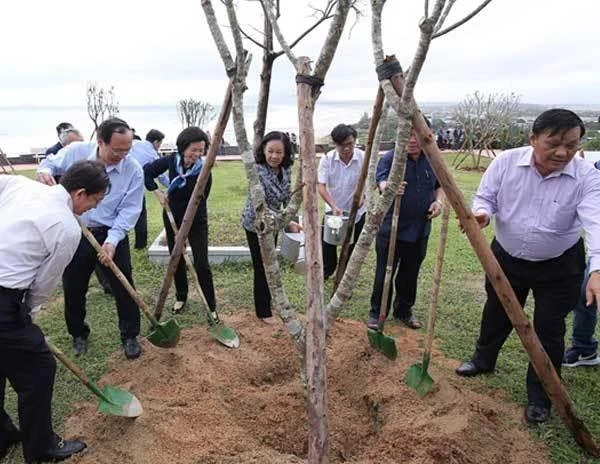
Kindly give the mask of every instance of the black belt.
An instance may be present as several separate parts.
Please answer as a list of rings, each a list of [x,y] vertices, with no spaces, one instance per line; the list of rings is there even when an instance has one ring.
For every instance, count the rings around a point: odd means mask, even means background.
[[[88,227],[88,230],[93,233],[99,234],[102,233],[106,233],[109,229],[109,227],[105,226],[97,226],[93,227]]]
[[[0,286],[0,295],[3,297],[8,297],[20,300],[22,300],[24,296],[27,289],[13,289]]]

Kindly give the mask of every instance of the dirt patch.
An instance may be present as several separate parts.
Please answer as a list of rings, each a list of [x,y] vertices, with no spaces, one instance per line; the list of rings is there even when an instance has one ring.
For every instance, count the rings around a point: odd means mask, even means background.
[[[293,346],[282,325],[269,326],[246,313],[229,317],[226,321],[240,333],[241,347],[237,350],[226,349],[210,338],[204,328],[185,329],[178,347],[167,350],[156,348],[145,342],[143,357],[130,363],[116,356],[111,370],[100,382],[123,387],[136,394],[143,404],[144,414],[135,420],[104,416],[96,412],[96,401],[81,404],[67,422],[67,437],[80,436],[91,446],[89,451],[71,462],[100,464],[217,463],[304,463],[307,451],[306,415]],[[330,450],[330,462],[438,464],[498,463],[549,463],[544,447],[532,440],[522,421],[522,410],[495,392],[487,396],[470,390],[468,384],[452,374],[450,361],[435,354],[430,372],[436,382],[434,390],[423,399],[405,385],[404,379],[409,366],[421,358],[420,340],[422,335],[390,324],[389,332],[395,335],[401,356],[394,362],[369,347],[363,323],[341,319],[335,323],[328,351]]]

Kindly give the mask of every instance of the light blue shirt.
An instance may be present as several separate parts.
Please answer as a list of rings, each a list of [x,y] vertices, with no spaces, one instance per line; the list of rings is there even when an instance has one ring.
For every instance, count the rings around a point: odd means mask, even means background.
[[[138,141],[134,140],[132,147],[128,155],[132,157],[143,167],[147,164],[160,158],[152,143],[148,141]],[[167,174],[163,172],[158,178],[159,182],[164,186],[168,188],[170,183]]]
[[[135,225],[142,209],[142,200],[144,192],[143,181],[143,170],[137,161],[133,157],[127,156],[117,164],[105,167],[111,183],[110,190],[96,208],[88,211],[81,216],[82,222],[89,227],[107,226],[109,229],[106,241],[116,246]],[[73,163],[83,160],[97,160],[98,145],[93,142],[73,142],[59,151],[56,155],[49,156],[44,159],[37,170],[38,173],[47,173],[53,175],[63,175]]]
[[[490,217],[495,216],[496,239],[511,256],[530,261],[542,261],[560,256],[577,242],[584,230],[590,259],[590,270],[600,270],[600,172],[590,163],[576,156],[563,168],[543,177],[535,166],[532,146],[506,150],[492,162],[483,176],[478,190],[473,199],[472,212],[484,212]]]

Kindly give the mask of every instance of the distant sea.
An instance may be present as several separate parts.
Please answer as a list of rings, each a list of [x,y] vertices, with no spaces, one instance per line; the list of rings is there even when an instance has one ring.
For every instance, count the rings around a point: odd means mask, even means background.
[[[84,106],[56,107],[0,107],[0,148],[9,155],[29,153],[35,150],[53,145],[57,140],[55,127],[59,122],[68,121],[83,132],[84,138],[89,139],[93,126]],[[165,143],[173,144],[182,128],[174,105],[170,106],[124,106],[120,108],[119,116],[128,122],[142,138],[152,128],[158,129],[166,134]],[[332,128],[339,123],[353,124],[357,122],[365,111],[370,113],[372,106],[370,102],[329,103],[325,101],[318,101],[314,121],[316,138],[328,135]],[[270,105],[267,130],[278,130],[298,134],[298,120],[296,107],[292,105],[274,105]],[[252,138],[252,124],[254,120],[256,108],[250,106],[245,108],[246,124],[250,141]],[[225,133],[225,140],[232,145],[236,144],[231,120]],[[215,119],[205,127],[213,133]]]

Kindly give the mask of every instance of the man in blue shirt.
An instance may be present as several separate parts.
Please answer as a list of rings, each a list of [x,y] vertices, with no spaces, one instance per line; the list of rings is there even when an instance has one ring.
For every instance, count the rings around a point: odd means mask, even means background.
[[[128,156],[133,157],[139,164],[142,168],[147,164],[159,158],[158,151],[165,137],[163,133],[155,129],[151,129],[146,136],[146,141],[134,141]],[[145,249],[147,245],[148,232],[147,229],[147,212],[145,198],[143,196],[142,210],[138,220],[135,225],[135,243],[134,247],[137,249]],[[167,176],[164,174],[159,176],[159,180],[166,188],[170,184]]]
[[[73,338],[73,350],[78,356],[87,352],[87,341],[90,331],[89,326],[85,323],[86,307],[86,297],[91,273],[98,262],[104,265],[102,269],[111,286],[117,307],[121,337],[126,357],[130,359],[139,357],[141,350],[137,339],[140,329],[140,315],[138,306],[115,276],[106,266],[110,257],[133,286],[130,250],[127,234],[135,225],[142,208],[143,186],[143,171],[137,161],[127,156],[132,144],[132,133],[126,122],[118,118],[112,118],[103,122],[98,129],[97,143],[89,142],[75,142],[61,150],[57,155],[44,160],[37,171],[37,177],[43,184],[54,185],[54,175],[61,174],[74,162],[84,159],[96,160],[104,164],[111,183],[111,188],[98,207],[82,215],[81,219],[102,246],[103,254],[98,255],[86,238],[81,240],[75,256],[63,273],[63,284],[65,303],[65,317],[69,333]]]
[[[395,274],[394,283],[396,293],[393,305],[393,318],[413,329],[421,328],[421,324],[413,315],[412,308],[416,300],[417,282],[421,265],[426,255],[428,239],[431,231],[431,220],[442,212],[444,194],[427,159],[421,150],[413,130],[408,145],[405,177],[398,193],[404,192],[401,202],[392,275]],[[393,203],[385,217],[376,238],[376,274],[371,299],[371,307],[368,324],[369,328],[377,329],[386,270],[388,249],[391,231]],[[382,155],[377,168],[376,179],[380,192],[385,188],[393,159],[394,149]],[[392,296],[390,291],[385,313],[389,312]]]

